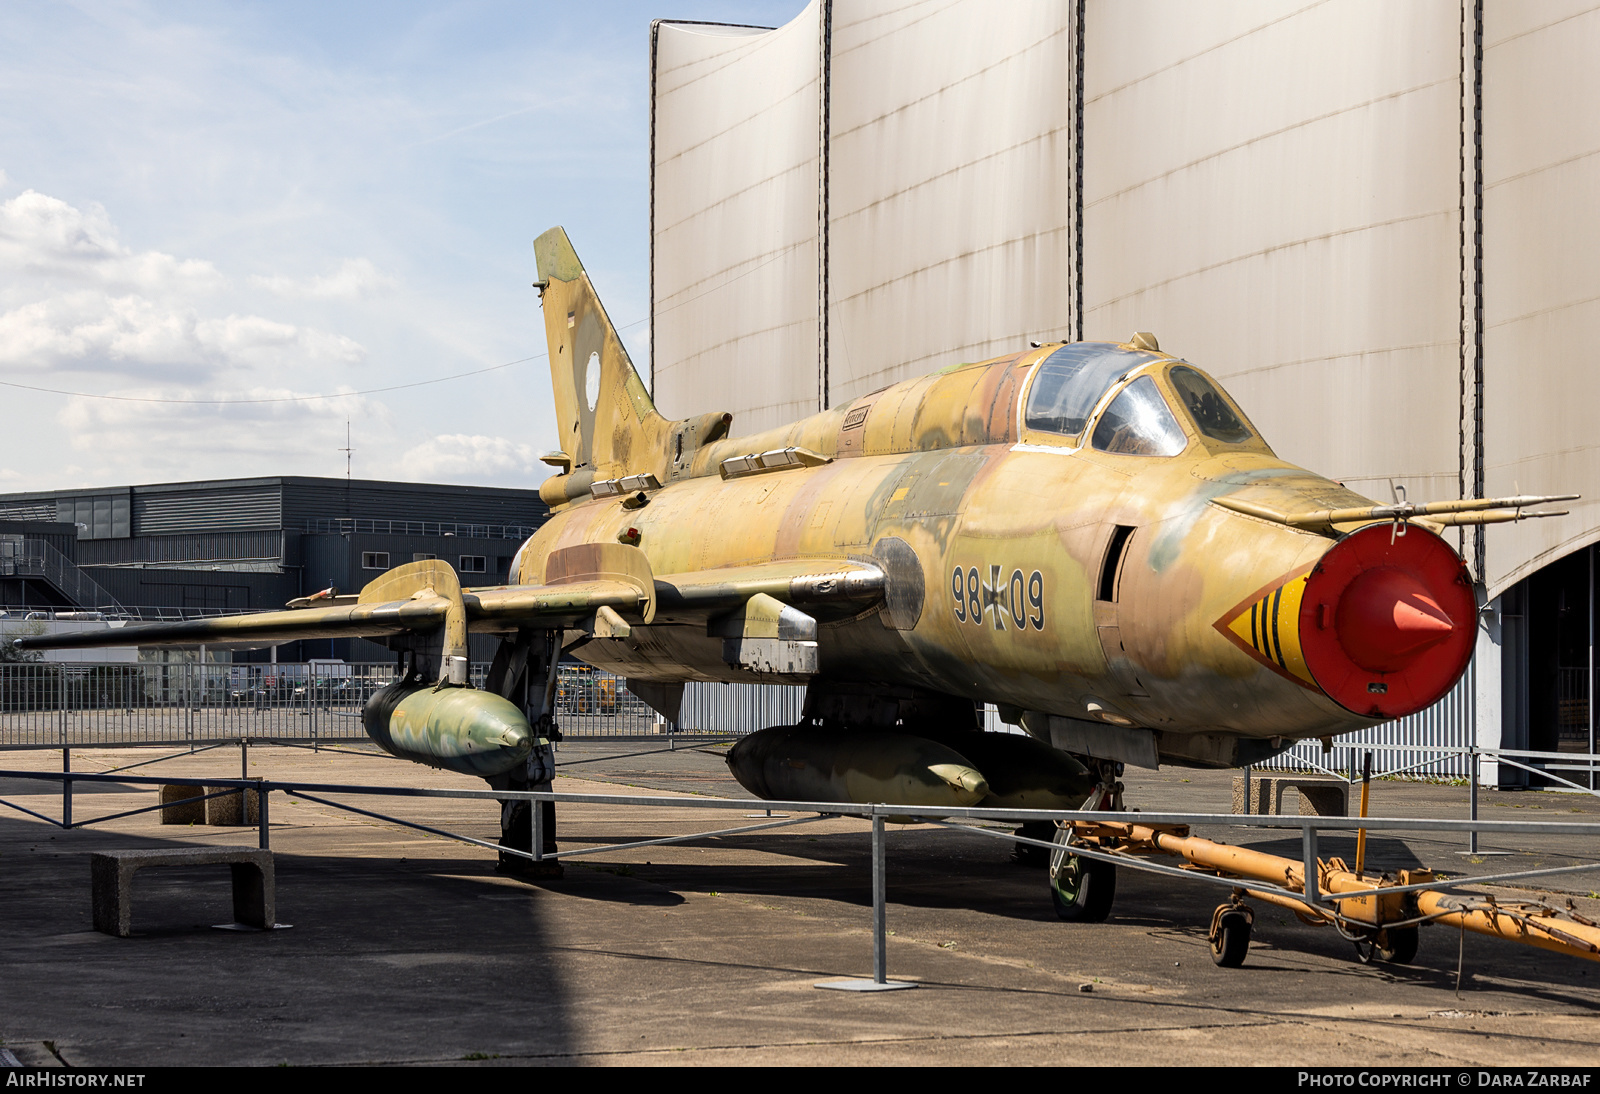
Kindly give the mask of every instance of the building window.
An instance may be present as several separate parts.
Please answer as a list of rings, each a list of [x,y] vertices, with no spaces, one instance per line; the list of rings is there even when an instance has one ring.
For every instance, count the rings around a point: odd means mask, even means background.
[[[362,568],[369,570],[387,570],[390,565],[390,556],[388,552],[362,552]]]
[[[420,552],[412,554],[412,562],[437,559],[437,555],[430,553],[423,553]]]
[[[476,556],[464,555],[459,557],[459,571],[465,573],[486,573],[486,561],[485,556]]]

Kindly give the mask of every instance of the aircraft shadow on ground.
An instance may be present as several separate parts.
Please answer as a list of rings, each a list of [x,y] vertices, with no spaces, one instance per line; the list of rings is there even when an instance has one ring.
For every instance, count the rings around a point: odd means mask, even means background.
[[[109,847],[181,847],[186,843],[109,832],[52,855],[16,855],[17,826],[0,827],[11,865],[0,879],[0,896],[14,948],[6,985],[12,999],[26,998],[30,1024],[55,1031],[64,1045],[139,1046],[141,1058],[167,1063],[294,1062],[334,1055],[356,1061],[455,1059],[483,1050],[560,1054],[582,1047],[569,1019],[573,998],[561,963],[528,959],[553,945],[547,912],[535,895],[496,883],[490,864],[447,858],[405,860],[284,854],[277,855],[277,918],[293,928],[269,933],[213,930],[232,919],[230,873],[224,866],[147,868],[137,873],[133,889],[133,938],[117,939],[92,931],[87,851]],[[151,1013],[185,1022],[193,1048],[150,1041]],[[510,894],[506,901],[475,900],[475,896]]]

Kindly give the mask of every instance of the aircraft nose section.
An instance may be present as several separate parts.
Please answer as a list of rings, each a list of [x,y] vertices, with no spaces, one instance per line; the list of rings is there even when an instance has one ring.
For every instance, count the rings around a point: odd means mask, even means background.
[[[1476,602],[1469,575],[1460,557],[1438,536],[1414,524],[1398,535],[1389,523],[1362,528],[1332,545],[1310,569],[1286,576],[1272,588],[1252,594],[1214,624],[1221,633],[1264,666],[1305,687],[1320,691],[1352,712],[1375,718],[1399,718],[1426,708],[1444,696],[1466,670],[1476,638]]]
[[[1341,646],[1356,665],[1377,673],[1394,673],[1406,667],[1425,651],[1449,639],[1455,628],[1455,622],[1430,594],[1428,588],[1412,574],[1395,566],[1384,566],[1359,574],[1340,597],[1334,626]]]

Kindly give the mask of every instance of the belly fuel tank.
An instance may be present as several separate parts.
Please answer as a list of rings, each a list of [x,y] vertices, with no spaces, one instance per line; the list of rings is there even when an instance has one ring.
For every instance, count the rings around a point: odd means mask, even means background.
[[[944,806],[988,805],[997,807],[1079,809],[1095,786],[1095,778],[1072,757],[1031,738],[1010,734],[970,732],[942,742],[889,730],[849,730],[803,725],[772,727],[746,737],[728,751],[727,762],[736,779],[756,796],[767,799]]]

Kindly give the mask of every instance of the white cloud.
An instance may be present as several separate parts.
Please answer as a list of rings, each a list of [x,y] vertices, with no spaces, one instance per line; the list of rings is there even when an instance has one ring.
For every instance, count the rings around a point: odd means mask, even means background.
[[[120,243],[104,209],[96,205],[84,212],[62,200],[30,190],[0,204],[0,269],[12,274],[150,292],[166,290],[207,291],[226,287],[226,280],[211,262],[193,259],[183,260],[158,251],[134,252]]]
[[[400,469],[404,478],[414,481],[443,481],[467,479],[476,482],[496,480],[512,485],[531,486],[546,478],[550,470],[538,461],[538,452],[530,445],[516,443],[505,438],[463,434],[438,435],[408,450],[401,458]]]
[[[347,300],[354,299],[397,286],[395,280],[380,273],[369,259],[359,258],[345,260],[334,274],[303,279],[295,279],[283,275],[251,277],[252,283],[277,295],[290,298]]]
[[[30,190],[0,205],[0,333],[0,367],[36,374],[40,370],[96,370],[130,375],[142,380],[167,378],[191,382],[210,376],[230,382],[233,371],[360,365],[366,349],[348,336],[229,309],[217,297],[230,283],[209,261],[182,259],[157,251],[135,252],[122,244],[104,209],[96,205],[85,211],[53,197]],[[313,292],[332,297],[386,282],[369,262],[354,259],[329,278],[313,279]]]
[[[61,294],[0,313],[0,366],[29,371],[84,369],[130,373],[146,378],[165,376],[191,379],[228,370],[303,365],[357,365],[366,357],[363,347],[347,337],[250,315],[203,316],[183,300],[158,301],[137,295],[112,297],[92,290]]]

